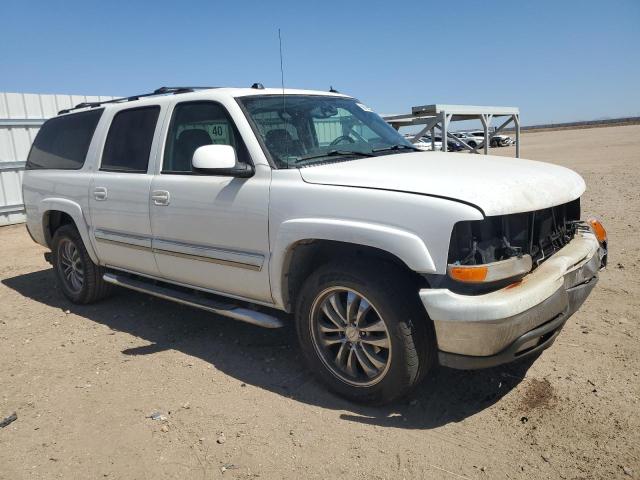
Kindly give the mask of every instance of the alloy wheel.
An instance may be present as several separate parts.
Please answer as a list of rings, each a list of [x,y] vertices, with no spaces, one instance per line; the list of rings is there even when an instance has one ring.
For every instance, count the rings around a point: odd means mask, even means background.
[[[79,250],[73,241],[64,238],[59,244],[58,250],[59,266],[62,277],[65,284],[72,292],[77,293],[81,291],[84,283],[84,269],[81,256]]]
[[[332,287],[320,293],[313,303],[310,314],[310,325],[314,347],[324,363],[333,374],[346,383],[356,386],[370,386],[380,381],[388,370],[391,360],[391,339],[385,321],[372,304],[364,295],[352,289],[344,287]]]

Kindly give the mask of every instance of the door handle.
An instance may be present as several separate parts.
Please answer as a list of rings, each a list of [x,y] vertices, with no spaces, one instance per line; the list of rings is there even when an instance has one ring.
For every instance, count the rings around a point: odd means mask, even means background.
[[[93,192],[95,200],[99,201],[103,201],[107,199],[107,189],[104,187],[96,187]]]
[[[164,206],[169,205],[170,201],[170,194],[168,191],[160,190],[155,190],[157,191],[153,191],[151,197],[155,205],[162,206]]]

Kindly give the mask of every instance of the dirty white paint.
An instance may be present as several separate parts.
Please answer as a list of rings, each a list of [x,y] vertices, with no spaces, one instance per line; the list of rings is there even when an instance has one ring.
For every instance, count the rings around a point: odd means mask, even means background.
[[[28,155],[31,144],[44,120],[56,115],[60,110],[69,108],[83,102],[102,101],[114,98],[106,96],[61,95],[52,95],[17,93],[0,93],[0,226],[17,223],[25,221],[21,189],[22,172]]]

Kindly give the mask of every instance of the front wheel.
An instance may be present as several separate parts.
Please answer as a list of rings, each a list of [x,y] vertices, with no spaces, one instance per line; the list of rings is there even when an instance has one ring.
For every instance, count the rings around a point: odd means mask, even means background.
[[[296,313],[297,334],[307,364],[331,390],[353,401],[380,404],[392,401],[408,393],[422,378],[433,362],[434,354],[434,338],[424,309],[419,305],[416,289],[393,269],[375,269],[362,265],[342,265],[335,264],[322,267],[306,280],[298,299]]]

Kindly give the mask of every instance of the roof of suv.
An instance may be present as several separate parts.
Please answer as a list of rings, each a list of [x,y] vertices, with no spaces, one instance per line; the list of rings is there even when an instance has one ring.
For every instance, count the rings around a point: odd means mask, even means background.
[[[103,102],[86,103],[79,104],[72,108],[60,111],[59,115],[66,114],[91,108],[110,105],[118,106],[126,104],[129,108],[139,104],[153,103],[155,104],[170,101],[175,95],[179,95],[181,99],[189,100],[191,98],[201,99],[208,94],[215,94],[215,96],[226,95],[237,98],[242,97],[260,95],[320,95],[325,96],[348,97],[348,96],[335,91],[323,91],[298,89],[264,88],[208,87],[163,87],[151,93],[119,98]]]
[[[262,89],[248,88],[240,88],[227,87],[223,88],[217,88],[216,91],[223,91],[230,94],[231,96],[238,97],[254,95],[280,95],[284,94],[295,95],[313,95],[336,96],[344,97],[348,96],[337,92],[311,90],[297,89],[267,88]]]

